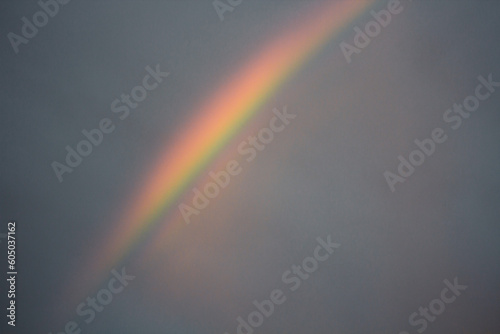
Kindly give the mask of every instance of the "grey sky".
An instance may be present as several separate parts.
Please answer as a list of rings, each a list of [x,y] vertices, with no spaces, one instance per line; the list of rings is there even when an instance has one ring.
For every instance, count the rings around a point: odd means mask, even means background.
[[[424,333],[492,333],[500,330],[499,254],[500,146],[500,89],[492,94],[454,131],[442,120],[445,111],[474,93],[480,75],[500,81],[499,3],[495,1],[401,1],[405,9],[348,64],[339,46],[342,41],[353,44],[354,29],[373,19],[368,11],[351,23],[337,38],[333,38],[267,101],[258,114],[235,137],[216,160],[215,167],[237,158],[244,170],[189,225],[185,225],[163,248],[145,257],[150,236],[124,264],[135,279],[88,325],[74,312],[78,304],[108,284],[109,274],[97,289],[87,291],[77,302],[60,296],[91,253],[103,246],[116,223],[116,217],[166,144],[194,116],[195,107],[231,76],[279,30],[295,19],[300,30],[300,17],[323,1],[245,0],[220,20],[210,0],[162,1],[70,1],[15,54],[6,36],[10,32],[20,33],[23,15],[30,18],[40,8],[35,1],[0,2],[0,93],[1,103],[0,233],[6,233],[9,218],[18,221],[17,325],[12,333],[58,333],[69,320],[81,324],[82,333],[236,333],[237,319],[256,310],[251,301],[268,299],[272,289],[283,289],[287,298],[255,333],[417,333],[418,326],[409,325],[408,316],[441,295],[445,278],[469,286],[435,321],[429,323]],[[102,118],[112,118],[115,128],[60,184],[51,166],[53,160],[64,162],[66,145],[74,146],[84,138],[81,131],[96,128]],[[383,176],[384,171],[397,172],[399,154],[406,158],[415,147],[414,140],[428,138],[437,126],[449,137],[392,193]],[[236,145],[269,124],[273,109],[286,107],[297,117],[249,164],[237,152]],[[110,111],[110,103],[142,82],[147,66],[157,66],[171,74],[122,122]],[[293,292],[282,281],[281,274],[313,253],[319,237],[330,236],[342,246]],[[387,9],[387,1],[378,1],[373,10]],[[6,239],[0,239],[1,254],[6,254]],[[1,306],[7,300],[2,287]]]

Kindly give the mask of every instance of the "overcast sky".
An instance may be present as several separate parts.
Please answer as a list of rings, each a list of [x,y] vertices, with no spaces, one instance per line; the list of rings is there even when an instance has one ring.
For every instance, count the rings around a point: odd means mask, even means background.
[[[401,0],[402,11],[348,62],[340,46],[344,42],[354,46],[355,30],[374,19],[367,9],[328,41],[269,98],[218,154],[197,180],[206,180],[209,171],[222,170],[231,159],[239,161],[243,170],[198,215],[158,241],[157,235],[169,221],[164,214],[128,257],[99,273],[85,272],[85,261],[110,242],[126,203],[137,192],[151,167],[173,138],[197,113],[196,107],[265,47],[273,35],[294,23],[299,32],[308,14],[327,4],[327,0],[246,0],[219,15],[211,0],[70,1],[59,9],[37,33],[23,43],[10,41],[9,32],[22,37],[23,16],[30,21],[41,6],[35,1],[1,1],[0,6],[0,96],[1,100],[0,233],[6,233],[8,220],[17,221],[16,327],[7,326],[5,314],[0,314],[6,333],[60,333],[68,322],[75,321],[83,333],[215,333],[237,333],[238,317],[245,319],[257,309],[251,302],[269,299],[272,291],[279,288],[286,298],[254,333],[412,333],[492,333],[500,331],[499,201],[500,197],[500,87],[485,85],[478,77],[500,83],[499,1]],[[61,183],[52,165],[55,160],[65,165],[67,144],[74,149],[85,138],[81,131],[95,129],[107,117],[115,127],[71,173],[64,173]],[[122,270],[136,277],[88,323],[76,311],[78,305],[109,286],[112,270]],[[269,125],[274,109],[296,115],[250,163],[239,153],[237,145]],[[148,67],[169,73],[123,121],[109,108],[113,101],[143,82]],[[393,191],[383,172],[398,173],[399,155],[406,159],[417,147],[414,141],[428,139],[437,127],[445,137],[404,182],[396,182]],[[293,292],[281,276],[294,265],[301,265],[328,236],[340,246]],[[455,280],[466,287],[439,315],[412,325],[408,317],[442,296],[442,290]],[[478,91],[491,93],[467,116],[447,122],[443,117],[446,111]],[[6,271],[7,241],[0,237],[2,278]],[[377,12],[388,8],[385,0],[369,7]],[[0,298],[3,312],[8,302],[4,284]],[[192,193],[189,187],[183,197],[191,206]],[[82,287],[78,293],[67,293],[76,286]],[[98,275],[99,286],[89,284]]]

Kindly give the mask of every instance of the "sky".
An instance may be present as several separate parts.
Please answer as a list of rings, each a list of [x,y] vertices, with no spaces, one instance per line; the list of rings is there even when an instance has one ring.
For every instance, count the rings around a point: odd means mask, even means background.
[[[500,158],[500,67],[499,60],[500,2],[483,0],[375,0],[183,0],[41,1],[0,2],[0,87],[1,108],[0,221],[2,333],[152,333],[226,334],[242,333],[333,334],[495,333],[500,331],[499,242]],[[8,297],[8,225],[15,220],[15,298]],[[15,300],[15,327],[6,316],[11,300]],[[33,21],[46,20],[36,28]]]

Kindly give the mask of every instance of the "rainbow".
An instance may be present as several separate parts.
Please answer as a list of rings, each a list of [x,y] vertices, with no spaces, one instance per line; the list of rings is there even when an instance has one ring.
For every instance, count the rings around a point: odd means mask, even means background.
[[[211,96],[195,109],[194,117],[166,144],[166,148],[146,173],[147,176],[131,200],[127,202],[104,248],[98,249],[83,268],[87,277],[91,276],[96,284],[108,276],[109,270],[125,259],[140,243],[142,237],[154,227],[164,223],[169,232],[185,225],[174,205],[187,189],[214,159],[249,119],[256,114],[267,100],[310,58],[357,17],[366,12],[373,4],[375,0],[345,0],[324,3],[310,12],[301,24],[295,23],[267,43],[260,51],[253,55],[243,68],[232,76]],[[70,290],[75,293],[75,286]],[[82,288],[81,280],[78,287]]]

